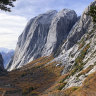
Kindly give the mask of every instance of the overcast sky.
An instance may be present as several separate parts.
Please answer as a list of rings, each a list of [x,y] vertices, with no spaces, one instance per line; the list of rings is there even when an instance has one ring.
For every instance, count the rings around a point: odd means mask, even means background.
[[[65,8],[72,9],[76,11],[78,15],[81,15],[84,10],[90,3],[91,2],[95,0],[18,0],[15,2],[15,6],[16,7],[12,8],[12,12],[11,13],[5,12],[0,11],[0,47],[8,48],[11,49],[15,49],[18,38],[18,37],[22,32],[23,31],[25,26],[30,18],[31,18],[38,15],[39,14],[43,13],[49,10],[58,10],[58,11],[63,9]]]

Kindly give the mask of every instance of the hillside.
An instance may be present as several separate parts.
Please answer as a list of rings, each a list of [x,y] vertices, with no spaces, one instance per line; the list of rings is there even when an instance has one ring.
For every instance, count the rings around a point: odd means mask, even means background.
[[[96,94],[96,90],[95,86],[96,84],[96,80],[95,75],[96,77],[96,72],[93,73],[88,76],[86,80],[85,78],[83,85],[81,86],[73,86],[69,88],[65,89],[63,89],[66,85],[68,80],[66,81],[65,81],[69,75],[70,74],[72,73],[68,72],[67,74],[61,75],[61,73],[64,67],[60,65],[59,66],[55,66],[61,63],[59,62],[51,62],[50,64],[50,61],[54,59],[52,56],[48,56],[50,57],[43,57],[31,62],[23,67],[17,70],[14,70],[5,75],[0,77],[0,93],[5,93],[5,96],[9,94],[9,96],[16,94],[18,94],[15,96],[95,96]],[[89,71],[88,69],[86,70],[81,71],[82,75]],[[23,95],[20,94],[22,93]]]
[[[0,76],[0,94],[5,94],[5,96],[37,96],[96,96],[96,64],[96,24],[91,16],[87,14],[92,6],[96,5],[96,1],[94,1],[85,9],[81,17],[77,17],[77,15],[74,10],[67,9],[63,9],[63,10],[59,12],[55,11],[49,11],[36,17],[35,17],[29,21],[24,31],[20,36],[18,39],[18,41],[14,56],[9,64],[7,74]]]

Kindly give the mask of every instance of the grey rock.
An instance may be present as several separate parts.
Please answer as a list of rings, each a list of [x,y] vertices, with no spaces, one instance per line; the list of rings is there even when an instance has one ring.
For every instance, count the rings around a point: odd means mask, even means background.
[[[41,56],[49,55],[54,52],[55,52],[55,51],[66,38],[77,19],[77,15],[76,15],[75,11],[67,9],[63,9],[63,10],[57,13],[57,11],[50,11],[44,14],[42,14],[30,20],[27,25],[24,31],[20,36],[18,39],[17,48],[16,46],[15,54],[13,59],[12,66],[8,69],[11,70],[15,68],[18,68],[22,66],[30,61],[31,61]]]
[[[52,21],[48,35],[46,44],[45,45],[44,51],[46,51],[42,53],[44,54],[47,55],[45,54],[50,55],[53,51],[55,54],[58,49],[61,44],[62,46],[63,41],[66,40],[67,37],[71,29],[76,22],[77,20],[77,13],[76,15],[75,11],[67,9],[63,9],[63,10],[57,13],[57,14]]]
[[[6,66],[6,70],[7,70],[12,66],[13,58],[12,56],[11,58],[7,65]]]

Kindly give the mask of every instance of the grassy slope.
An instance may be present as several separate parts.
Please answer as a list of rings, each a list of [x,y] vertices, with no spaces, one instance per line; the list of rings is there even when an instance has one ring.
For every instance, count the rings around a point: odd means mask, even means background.
[[[90,74],[85,81],[84,81],[82,86],[80,87],[75,87],[75,86],[68,89],[59,91],[60,90],[52,92],[46,95],[42,95],[45,96],[96,96],[96,72],[91,74]]]
[[[29,63],[25,66],[17,70],[12,71],[7,74],[8,75],[2,76],[0,78],[0,86],[2,85],[4,85],[2,86],[10,84],[10,88],[4,87],[6,88],[0,88],[0,91],[10,91],[14,90],[18,91],[18,89],[21,89],[23,93],[23,96],[96,96],[96,73],[92,74],[89,76],[87,78],[84,82],[82,86],[80,87],[72,87],[68,89],[64,90],[61,89],[66,85],[67,82],[63,81],[70,75],[70,72],[62,76],[59,74],[62,72],[63,68],[62,66],[57,66],[56,68],[56,64],[60,63],[58,62],[49,62],[54,59],[52,56],[45,56],[47,57],[42,57]],[[84,73],[85,71],[83,70],[82,72]]]
[[[3,85],[7,85],[9,84],[17,88],[17,89],[20,88],[21,88],[23,92],[23,96],[32,96],[30,95],[35,96],[33,95],[39,96],[37,95],[41,94],[47,89],[53,85],[56,80],[60,77],[60,74],[63,68],[63,67],[60,66],[56,67],[57,62],[52,62],[48,64],[47,63],[51,61],[52,59],[53,61],[53,57],[51,56],[47,57],[43,57],[36,60],[32,62],[31,62],[25,66],[20,69],[21,70],[15,70],[11,72],[10,72],[5,76],[0,77],[1,82],[2,81],[0,85],[3,84]],[[2,90],[6,90],[6,88],[2,88]]]

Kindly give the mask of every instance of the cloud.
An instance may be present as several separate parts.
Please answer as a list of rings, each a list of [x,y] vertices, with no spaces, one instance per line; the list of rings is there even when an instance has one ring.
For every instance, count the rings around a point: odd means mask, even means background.
[[[14,49],[16,46],[16,42],[17,44],[18,37],[22,32],[23,31],[25,26],[27,22],[26,18],[25,17],[10,15],[2,13],[0,15],[0,47],[6,47],[4,48]]]
[[[65,8],[67,8],[72,9],[76,11],[78,15],[81,15],[83,11],[90,3],[91,2],[94,0],[77,0],[79,1],[75,0],[69,0],[71,1],[65,0],[17,0],[16,4],[15,2],[15,7],[13,9],[13,14],[17,14],[23,16],[24,16],[29,19],[30,18],[31,18],[37,15],[45,12],[49,10],[53,10],[51,9],[56,10],[61,10]]]

